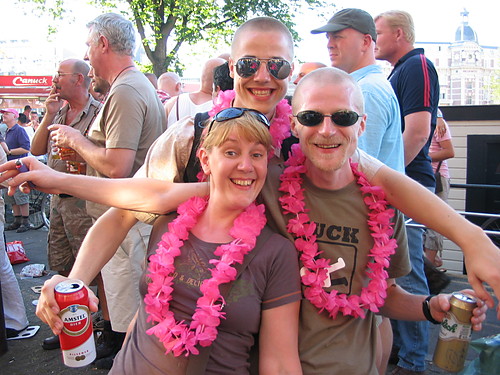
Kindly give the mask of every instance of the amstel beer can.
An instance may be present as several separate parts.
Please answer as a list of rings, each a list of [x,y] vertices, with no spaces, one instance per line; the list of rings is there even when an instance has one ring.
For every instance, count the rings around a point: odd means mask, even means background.
[[[55,297],[60,309],[59,315],[63,323],[63,328],[60,336],[60,343],[62,351],[64,364],[70,367],[81,367],[89,364],[94,361],[96,354],[95,344],[93,335],[92,322],[89,306],[89,301],[88,292],[82,281],[76,280],[66,280],[56,285],[55,290]]]
[[[441,368],[451,372],[457,372],[463,369],[466,355],[471,337],[471,323],[472,311],[477,305],[475,298],[465,294],[459,293],[453,293],[450,299],[451,308],[441,323],[441,328],[433,359],[434,364]]]

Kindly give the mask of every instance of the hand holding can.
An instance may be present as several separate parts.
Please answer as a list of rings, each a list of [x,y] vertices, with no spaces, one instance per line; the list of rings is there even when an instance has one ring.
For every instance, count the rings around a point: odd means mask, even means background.
[[[95,360],[96,354],[95,342],[93,334],[91,314],[89,308],[89,299],[88,292],[83,282],[79,280],[68,280],[58,283],[55,288],[55,297],[60,309],[59,315],[63,323],[63,328],[59,337],[62,351],[64,364],[69,367],[80,367],[88,365]]]
[[[471,319],[473,314],[472,312],[477,305],[476,298],[462,293],[453,293],[450,299],[451,308],[442,322],[438,340],[434,354],[433,361],[436,366],[451,372],[457,372],[463,369],[472,331],[472,326]]]

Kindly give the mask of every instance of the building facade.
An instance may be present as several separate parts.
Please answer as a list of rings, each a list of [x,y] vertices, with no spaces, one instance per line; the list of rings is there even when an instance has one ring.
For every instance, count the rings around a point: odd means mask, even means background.
[[[454,42],[415,42],[415,48],[424,48],[426,56],[433,62],[439,75],[440,87],[440,106],[483,105],[500,104],[493,94],[494,85],[500,82],[500,47],[481,45],[478,36],[468,22],[469,12],[465,10],[461,12],[462,22],[456,29]],[[388,75],[393,68],[388,64],[383,66]]]

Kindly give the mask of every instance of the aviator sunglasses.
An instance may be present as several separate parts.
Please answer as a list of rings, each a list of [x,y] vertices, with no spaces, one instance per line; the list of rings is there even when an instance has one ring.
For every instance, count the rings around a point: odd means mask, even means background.
[[[242,117],[245,112],[248,112],[260,122],[268,128],[270,127],[270,123],[266,116],[257,110],[245,108],[235,107],[230,107],[223,110],[219,112],[214,116],[212,121],[209,126],[207,133],[207,136],[210,132],[214,122],[223,122],[234,119]]]
[[[319,112],[310,110],[305,110],[307,111],[302,111],[294,115],[302,125],[310,127],[316,126],[322,123],[325,117],[330,117],[332,121],[337,125],[342,127],[346,127],[354,125],[362,115],[360,115],[354,111],[344,110],[338,111],[330,115],[325,115]]]
[[[286,79],[289,75],[291,71],[291,66],[289,62],[284,59],[280,58],[265,58],[247,57],[243,57],[238,60],[235,66],[236,67],[236,71],[241,78],[246,78],[250,77],[255,74],[258,70],[262,61],[266,62],[267,69],[270,74],[277,79],[282,80]]]

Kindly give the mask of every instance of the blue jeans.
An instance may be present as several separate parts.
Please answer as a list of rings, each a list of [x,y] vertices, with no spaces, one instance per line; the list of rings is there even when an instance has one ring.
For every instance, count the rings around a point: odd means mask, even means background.
[[[414,371],[424,371],[426,367],[425,358],[428,351],[429,331],[429,323],[426,321],[416,322],[393,320],[391,321],[394,333],[394,346],[399,347],[399,357],[398,366],[407,369]],[[426,278],[424,271],[423,250],[423,238],[424,228],[407,227],[407,232],[410,260],[412,270],[408,275],[396,279],[396,283],[409,293],[420,295],[428,295],[429,291]]]

